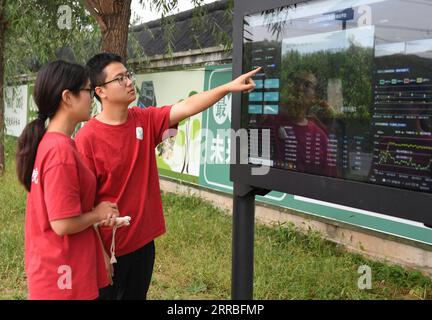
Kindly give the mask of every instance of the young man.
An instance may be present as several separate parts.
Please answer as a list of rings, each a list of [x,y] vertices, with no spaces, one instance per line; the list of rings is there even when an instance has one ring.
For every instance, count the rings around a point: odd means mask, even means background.
[[[109,201],[117,204],[121,216],[130,216],[132,220],[130,227],[118,229],[113,237],[112,229],[100,228],[101,235],[107,252],[113,252],[115,239],[115,253],[118,262],[114,264],[113,285],[102,289],[100,293],[100,299],[145,299],[152,275],[155,256],[154,239],[165,232],[165,224],[162,209],[158,175],[155,156],[155,148],[161,141],[169,136],[168,129],[175,129],[180,121],[210,107],[230,92],[253,91],[255,84],[251,78],[259,69],[250,72],[229,83],[203,93],[197,94],[172,106],[140,108],[128,108],[129,104],[137,99],[131,75],[123,64],[120,56],[107,53],[95,55],[88,63],[91,82],[95,89],[96,96],[102,105],[102,112],[88,122],[76,135],[76,145],[97,177],[97,189],[95,205],[103,201]]]

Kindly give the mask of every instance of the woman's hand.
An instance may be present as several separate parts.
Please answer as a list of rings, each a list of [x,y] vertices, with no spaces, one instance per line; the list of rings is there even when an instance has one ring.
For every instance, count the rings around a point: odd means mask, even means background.
[[[94,208],[94,211],[98,217],[99,219],[99,226],[104,227],[114,227],[116,224],[116,219],[119,215],[118,206],[114,203],[104,201],[100,203]]]

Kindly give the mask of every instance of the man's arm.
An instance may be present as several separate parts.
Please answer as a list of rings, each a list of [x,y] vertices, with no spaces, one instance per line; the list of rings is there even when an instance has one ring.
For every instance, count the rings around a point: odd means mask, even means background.
[[[250,92],[255,88],[255,84],[251,77],[259,72],[261,68],[258,68],[240,76],[234,80],[224,85],[215,88],[192,96],[176,104],[171,108],[169,124],[172,126],[187,118],[203,111],[212,106],[230,92]]]

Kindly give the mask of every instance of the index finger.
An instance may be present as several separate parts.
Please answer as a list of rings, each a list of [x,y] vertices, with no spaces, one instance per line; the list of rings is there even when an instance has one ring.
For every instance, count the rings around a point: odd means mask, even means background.
[[[251,71],[250,71],[244,75],[246,75],[246,76],[250,77],[261,71],[262,71],[263,68],[261,67],[259,67]]]

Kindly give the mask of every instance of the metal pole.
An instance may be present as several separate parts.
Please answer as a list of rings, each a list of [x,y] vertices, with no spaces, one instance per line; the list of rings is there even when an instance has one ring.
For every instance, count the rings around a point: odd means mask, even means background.
[[[253,192],[250,192],[243,196],[237,195],[234,191],[233,216],[233,228],[232,261],[232,300],[253,300],[253,275],[254,253],[254,228],[255,206],[255,196]]]

